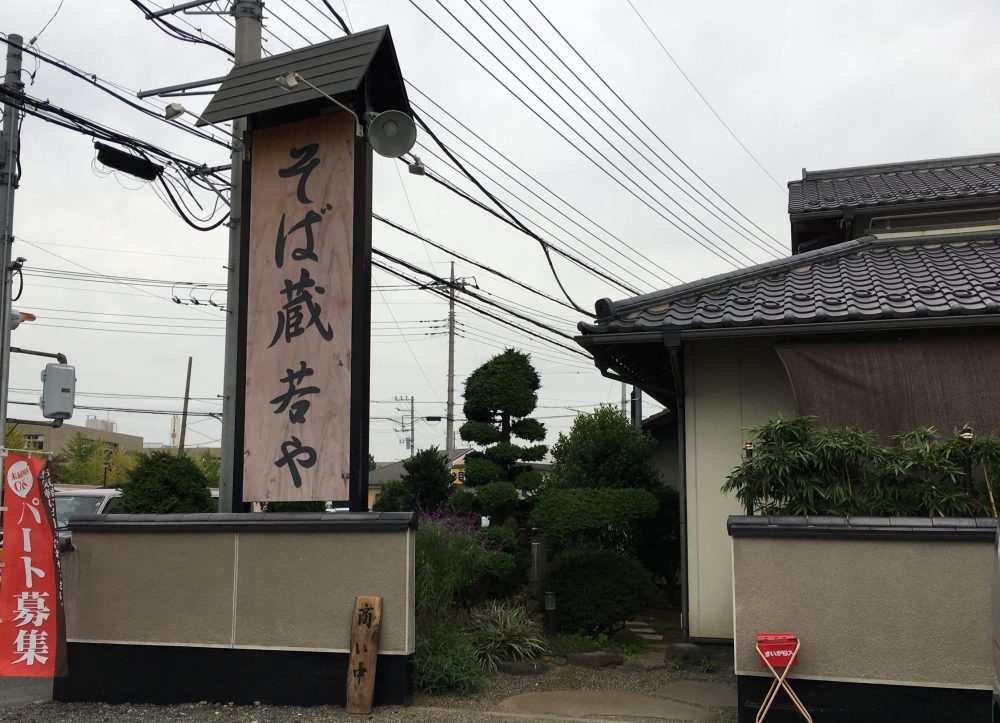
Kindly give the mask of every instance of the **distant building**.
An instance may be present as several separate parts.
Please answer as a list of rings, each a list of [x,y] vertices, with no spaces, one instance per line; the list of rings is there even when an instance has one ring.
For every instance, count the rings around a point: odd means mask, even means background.
[[[127,451],[141,451],[143,447],[143,437],[115,432],[116,423],[91,417],[87,421],[87,426],[64,424],[59,427],[52,427],[39,424],[19,423],[16,428],[25,438],[25,445],[28,450],[34,450],[54,454],[60,454],[68,440],[78,433],[89,439],[102,439],[105,446],[105,454],[109,455],[118,448]],[[101,423],[97,427],[111,427],[108,429],[91,427],[91,420]]]

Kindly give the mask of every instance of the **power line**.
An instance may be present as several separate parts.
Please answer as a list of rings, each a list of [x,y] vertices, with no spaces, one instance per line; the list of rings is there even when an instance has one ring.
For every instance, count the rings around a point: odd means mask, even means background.
[[[609,242],[598,235],[529,187],[495,162],[486,157],[481,150],[467,141],[417,104],[411,101],[411,105],[446,130],[455,138],[525,190],[534,195],[541,201],[595,239],[634,264],[641,266],[635,259],[640,253],[625,241],[575,207],[469,128],[428,96],[408,82],[410,86],[419,92],[446,115],[468,132],[482,145],[486,146],[501,158],[574,212],[632,252],[634,256],[629,256]],[[588,245],[584,244],[594,252],[626,273],[625,269]],[[489,179],[500,188],[505,188],[494,179]],[[672,273],[670,277],[682,281]]]
[[[533,0],[529,0],[530,4],[571,50],[612,94],[623,107],[627,109],[636,120],[675,158],[703,184],[719,197],[729,207],[768,238],[772,238],[769,234],[746,216],[686,163],[663,138],[650,127],[592,66],[581,54],[576,48],[558,29]],[[776,180],[772,177],[772,181]]]
[[[626,1],[663,51],[699,97],[728,132],[746,153],[755,163],[771,180],[784,195],[785,189],[779,181],[766,169],[758,158],[754,155],[715,109],[671,54],[637,9],[631,0]],[[537,8],[533,0],[529,0],[533,6]]]
[[[612,125],[606,117],[597,111],[568,83],[492,10],[487,5],[486,8],[518,41],[538,62],[576,98],[579,104],[568,101],[539,71],[533,63],[528,61],[507,39],[499,30],[476,9],[469,0],[464,0],[466,4],[476,15],[527,67],[553,93],[592,131],[605,141],[619,156],[657,190],[708,232],[734,251],[744,256],[749,261],[753,261],[739,247],[727,240],[652,178],[626,153],[620,149],[611,139],[620,139],[635,153],[643,158],[643,153],[626,137],[620,133],[620,128]],[[733,228],[720,216],[691,194],[661,168],[649,164],[674,186],[716,219],[765,252],[777,256],[775,252],[738,228]],[[579,105],[591,111],[599,121],[607,127],[609,133],[601,133],[581,111]],[[692,231],[696,230],[675,213],[675,218]],[[438,4],[445,8],[441,0],[437,0]],[[508,72],[512,72],[508,66],[504,65]],[[585,140],[580,133],[581,140]]]
[[[605,110],[606,116],[593,109],[566,81],[561,74],[556,72],[530,48],[517,32],[510,28],[488,4],[480,0],[486,9],[536,58],[583,104],[616,135],[624,129],[663,165],[688,186],[693,192],[710,205],[711,209],[665,172],[661,166],[649,162],[650,166],[709,214],[764,252],[775,255],[775,250],[766,244],[769,240],[780,252],[784,250],[777,241],[761,230],[764,238],[758,239],[754,233],[716,204],[664,158],[632,128],[630,124],[620,123],[613,128],[606,118],[617,117],[618,113],[588,84],[584,82],[576,72],[512,6],[508,0],[504,0],[505,4],[518,19],[550,53]],[[736,211],[734,206],[700,176],[669,147],[670,153],[726,203]],[[625,137],[621,136],[622,140],[641,157],[646,156]],[[636,112],[629,107],[629,111],[638,118]],[[597,72],[588,65],[592,72]]]
[[[455,45],[496,81],[527,109],[603,173],[656,214],[704,248],[736,268],[742,265],[736,258],[710,240],[702,236],[698,232],[684,228],[685,222],[668,217],[665,213],[674,214],[665,206],[658,202],[664,212],[657,209],[619,178],[609,172],[607,168],[573,142],[551,122],[543,116],[519,94],[515,92],[427,13],[413,0],[407,0],[412,5]],[[543,106],[557,118],[562,118],[552,107],[502,61],[446,7],[442,5],[446,12],[503,67]],[[634,181],[620,168],[568,123],[566,127],[573,131],[597,155],[647,195],[652,196]],[[651,260],[651,264],[659,266]],[[440,6],[440,0],[436,0]]]

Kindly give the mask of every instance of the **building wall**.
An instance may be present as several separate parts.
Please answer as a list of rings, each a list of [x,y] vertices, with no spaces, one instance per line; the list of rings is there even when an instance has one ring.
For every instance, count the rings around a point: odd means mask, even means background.
[[[201,531],[171,531],[166,524],[148,530],[134,522],[134,531],[120,531],[112,521],[104,532],[99,525],[73,530],[74,549],[63,556],[67,633],[69,642],[193,647],[218,646],[241,649],[302,650],[348,653],[352,610],[357,595],[374,595],[384,597],[379,655],[410,655],[414,648],[414,531],[338,532],[338,525],[312,522],[319,530],[268,532],[265,525],[248,522],[244,531],[228,529],[221,523],[216,533],[206,521]],[[305,514],[284,516],[288,519],[312,518]]]
[[[992,682],[992,650],[990,624],[993,542],[990,538],[978,541],[918,541],[871,539],[800,539],[757,537],[733,537],[736,609],[735,666],[737,675],[766,676],[754,647],[757,633],[791,631],[802,641],[800,663],[794,670],[794,678],[989,690]]]
[[[684,343],[686,450],[689,634],[693,638],[733,638],[732,559],[726,523],[729,514],[742,514],[742,505],[732,496],[724,496],[720,490],[730,472],[740,463],[743,443],[749,439],[748,427],[759,425],[778,415],[795,416],[795,406],[789,381],[771,342],[763,339],[735,339]]]
[[[79,432],[89,439],[102,439],[107,443],[112,444],[126,451],[143,451],[143,437],[114,432],[106,432],[78,425],[64,424],[59,427],[55,427],[26,423],[19,423],[16,430],[24,435],[30,446],[33,438],[40,438],[41,447],[30,447],[48,453],[59,454],[69,439]]]

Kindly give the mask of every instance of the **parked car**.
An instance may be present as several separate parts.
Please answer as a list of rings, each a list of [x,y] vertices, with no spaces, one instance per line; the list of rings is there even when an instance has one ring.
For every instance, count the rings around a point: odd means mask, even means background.
[[[57,530],[67,530],[70,516],[85,514],[111,514],[116,512],[115,501],[121,494],[121,490],[116,488],[100,488],[58,485],[56,489],[55,499],[57,523]]]

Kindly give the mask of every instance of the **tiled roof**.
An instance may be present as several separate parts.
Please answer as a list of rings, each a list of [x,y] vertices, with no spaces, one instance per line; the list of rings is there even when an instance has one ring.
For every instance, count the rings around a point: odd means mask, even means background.
[[[845,207],[861,207],[890,206],[902,203],[996,196],[1000,199],[1000,154],[994,154],[862,167],[836,169],[816,172],[803,171],[803,179],[789,182],[789,214],[797,214],[835,210]]]
[[[583,334],[647,331],[667,327],[682,330],[948,316],[1000,314],[1000,234],[987,238],[970,235],[896,240],[867,237],[614,303],[606,299],[597,302],[597,322],[578,325]]]

